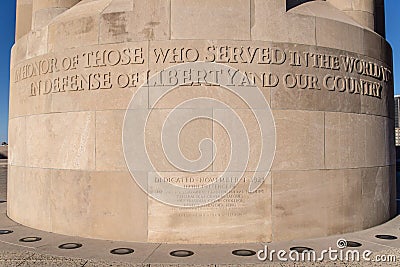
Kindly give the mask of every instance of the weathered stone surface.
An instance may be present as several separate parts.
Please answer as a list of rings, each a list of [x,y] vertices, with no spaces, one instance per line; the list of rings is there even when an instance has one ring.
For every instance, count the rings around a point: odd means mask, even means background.
[[[203,207],[188,209],[173,207],[163,204],[153,199],[149,199],[149,242],[160,242],[167,239],[174,243],[193,243],[193,240],[206,244],[213,243],[230,243],[237,242],[238,238],[244,242],[248,242],[251,240],[272,240],[271,200],[271,177],[269,176],[258,190],[253,194],[248,193],[248,185],[253,173],[245,173],[246,182],[242,181],[228,194],[219,200]],[[202,172],[204,173],[190,175],[197,179],[217,177],[219,172]],[[161,173],[161,177],[179,177],[178,173]],[[256,173],[255,178],[262,178],[261,176]],[[233,177],[238,177],[236,173],[232,173]]]
[[[336,170],[294,171],[274,171],[272,175],[273,183],[272,191],[273,205],[273,231],[274,239],[279,240],[293,240],[308,237],[334,235],[340,233],[354,231],[361,229],[362,214],[361,209],[361,171],[358,169],[350,169],[348,170]]]
[[[67,10],[67,8],[49,8],[47,9],[41,9],[34,12],[33,17],[32,28],[35,29],[39,29],[48,25],[52,20],[54,18],[61,14]]]
[[[21,166],[26,166],[26,153],[24,153],[26,146],[26,117],[21,117],[19,118],[15,118],[9,121],[9,144],[10,142],[9,149],[9,156],[8,161],[10,165]],[[20,139],[25,140],[19,142],[13,139]]]
[[[16,17],[16,23],[15,40],[19,40],[22,36],[26,34],[31,30],[32,16],[32,4],[33,0],[17,0]]]
[[[358,45],[363,42],[363,29],[358,27],[340,22],[335,21],[322,18],[316,18],[316,44],[319,46],[328,47],[332,47],[343,50],[359,53],[363,53],[363,46]]]
[[[375,4],[375,0],[326,0],[331,4],[342,11],[361,25],[368,28],[373,30],[375,25],[374,22]]]
[[[354,19],[350,17],[344,12],[338,11],[335,7],[324,1],[310,1],[299,6],[289,11],[291,12],[304,15],[324,18],[328,19],[343,22],[351,25],[360,26]]]
[[[42,29],[35,31],[30,32],[28,35],[27,57],[30,58],[42,55],[47,53],[47,48],[48,29],[47,27],[43,27]]]
[[[252,40],[273,40],[279,42],[284,42],[304,44],[314,45],[316,44],[315,39],[316,39],[315,32],[315,18],[308,16],[293,14],[285,14],[283,1],[265,0],[254,0],[254,14],[251,22],[252,24],[251,34]]]
[[[171,0],[171,39],[215,39],[250,40],[250,1],[244,0],[224,0],[216,2],[211,0],[200,1],[192,0]]]
[[[325,164],[328,169],[353,168],[357,168],[364,167],[366,163],[366,134],[370,129],[367,130],[366,125],[366,116],[357,114],[341,113],[325,113]]]
[[[391,211],[390,204],[392,197],[390,193],[390,188],[392,185],[392,180],[389,166],[385,167],[375,167],[362,170],[362,185],[363,195],[362,200],[363,228],[367,228],[378,225],[384,221],[391,216]]]
[[[64,234],[114,240],[169,243],[227,243],[264,242],[324,236],[360,230],[384,222],[394,214],[394,197],[393,96],[392,49],[384,38],[372,31],[376,12],[372,1],[345,0],[310,1],[286,11],[286,0],[185,1],[181,0],[65,0],[19,0],[16,41],[11,54],[9,146],[10,161],[8,214],[14,220],[32,227]],[[225,170],[229,175],[217,189],[229,189],[231,179],[239,184],[220,199],[203,207],[180,208],[158,196],[164,194],[178,198],[178,202],[202,200],[206,202],[216,192],[210,187],[200,195],[182,194],[161,186],[168,181],[186,188],[202,188],[215,181]],[[265,148],[274,156],[270,173],[266,158],[259,162]],[[246,132],[237,140],[235,135],[241,133],[242,125]],[[263,132],[259,126],[268,123],[268,130]],[[241,165],[248,152],[248,163]],[[269,136],[267,144],[261,141]]]
[[[324,116],[323,112],[292,111],[278,110],[273,111],[277,134],[277,139],[275,159],[271,170],[309,170],[324,169]]]
[[[165,40],[170,38],[170,1],[158,0],[144,1],[136,0],[134,1],[114,1],[102,12],[100,20],[100,31],[99,42],[102,43],[128,42],[132,41],[155,40]]]
[[[35,116],[26,117],[26,132],[29,133],[26,137],[26,166],[40,168],[68,169],[73,170],[94,170],[95,166],[95,117],[94,112],[74,112],[69,113],[62,113],[46,114]]]
[[[91,221],[95,223],[91,228],[90,237],[97,236],[102,239],[127,241],[134,240],[138,240],[138,242],[148,242],[148,203],[147,196],[135,182],[128,172],[107,172],[91,172],[90,177],[91,185],[89,203],[93,203],[90,208]],[[125,224],[116,228],[115,225],[119,225],[122,220]],[[112,195],[112,200],[108,197]]]
[[[51,192],[50,194],[51,186],[52,171],[39,168],[29,168],[9,165],[9,175],[14,179],[9,179],[7,188],[8,204],[8,216],[23,224],[31,227],[45,229],[51,232],[51,226],[54,220],[51,214]],[[42,207],[39,210],[38,207]]]
[[[122,171],[126,170],[126,165],[123,154],[122,139],[122,126],[125,114],[125,110],[115,110],[111,111],[100,111],[96,112],[96,160],[96,171]]]
[[[169,135],[165,142],[162,141],[161,137],[165,130],[163,130],[164,123],[171,112],[174,111],[173,121],[181,122],[182,115],[186,115],[191,113],[196,114],[195,110],[186,109],[178,110],[156,109],[151,111],[147,123],[147,130],[145,134],[145,139],[148,156],[155,169],[161,172],[173,171],[177,171],[173,161],[167,157],[164,151],[164,147],[168,141],[174,146],[176,141],[173,135]],[[213,132],[212,121],[200,118],[185,125],[179,125],[182,126],[179,136],[178,147],[185,158],[194,161],[203,155],[199,147],[200,143],[203,139],[210,138],[211,140]],[[211,118],[212,116],[212,109],[208,109],[202,114],[204,114]],[[210,157],[207,162],[212,163],[212,158]],[[140,156],[147,156],[145,155],[137,155]]]
[[[98,44],[99,36],[99,18],[98,13],[105,9],[110,4],[111,0],[99,0],[97,1],[83,2],[77,5],[76,8],[68,10],[53,20],[49,27],[49,35],[48,46],[50,51],[61,51],[66,48],[77,47],[88,45]]]

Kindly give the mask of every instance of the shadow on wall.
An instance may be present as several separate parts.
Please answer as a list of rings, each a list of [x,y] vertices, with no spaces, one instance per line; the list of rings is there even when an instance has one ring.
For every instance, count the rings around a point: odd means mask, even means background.
[[[7,159],[8,157],[8,146],[0,146],[0,159]]]
[[[307,2],[313,1],[315,0],[286,0],[286,9],[287,11],[299,5]]]

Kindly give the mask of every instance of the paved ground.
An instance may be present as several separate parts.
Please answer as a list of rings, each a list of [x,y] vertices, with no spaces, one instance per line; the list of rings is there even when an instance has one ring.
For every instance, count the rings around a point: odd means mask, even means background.
[[[6,203],[0,203],[0,267],[5,266],[83,266],[87,267],[118,266],[168,267],[177,266],[240,267],[245,266],[375,266],[400,266],[400,239],[386,240],[375,238],[376,234],[386,234],[400,237],[400,217],[380,226],[360,232],[333,237],[298,241],[263,244],[259,243],[247,244],[213,245],[179,245],[157,244],[144,244],[124,242],[105,241],[66,236],[36,230],[17,224],[6,216]],[[269,250],[275,249],[277,251],[283,249],[288,252],[292,246],[304,246],[312,248],[319,256],[321,251],[330,247],[337,249],[336,243],[339,238],[358,242],[363,246],[355,248],[347,248],[342,251],[354,250],[361,253],[368,249],[375,253],[369,258],[373,259],[377,256],[394,256],[396,262],[342,262],[338,261],[328,262],[326,253],[323,262],[304,263],[282,262],[276,260],[272,263],[260,261],[256,256],[235,256],[231,252],[238,249],[248,249],[256,252],[264,248],[266,244]],[[0,200],[6,200],[6,184],[7,164],[5,160],[0,160]],[[194,251],[193,255],[189,257],[172,257],[169,252],[180,249]],[[132,248],[135,252],[125,255],[114,255],[109,252],[117,248]],[[59,245],[72,242],[82,244],[79,249],[59,249]],[[27,237],[41,237],[38,242],[21,242],[21,239]],[[1,234],[1,230],[13,231],[8,234]]]

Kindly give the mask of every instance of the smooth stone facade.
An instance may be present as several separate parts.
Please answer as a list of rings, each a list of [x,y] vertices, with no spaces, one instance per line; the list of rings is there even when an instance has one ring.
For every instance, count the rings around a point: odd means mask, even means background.
[[[114,240],[173,243],[232,243],[277,241],[326,236],[365,229],[386,222],[395,213],[395,169],[392,58],[391,47],[382,36],[373,31],[382,14],[375,13],[371,0],[359,1],[335,0],[307,2],[287,11],[285,0],[100,0],[66,1],[18,0],[16,43],[12,49],[9,136],[8,216],[19,223],[38,229],[69,235]],[[134,94],[146,80],[148,70],[151,75],[177,64],[193,60],[218,62],[255,76],[255,81],[271,108],[276,128],[276,151],[270,174],[255,193],[247,193],[249,181],[256,170],[260,144],[257,123],[241,99],[218,86],[181,86],[156,103],[155,92],[149,89],[140,110],[151,110],[147,149],[159,173],[143,170],[152,179],[190,176],[194,179],[218,177],[229,160],[230,141],[223,127],[209,120],[197,120],[183,128],[179,142],[182,152],[188,159],[195,160],[201,155],[197,145],[205,138],[214,139],[218,153],[214,161],[204,172],[193,174],[179,172],[164,156],[158,134],[166,115],[184,101],[197,97],[211,97],[222,100],[238,113],[249,131],[250,159],[244,177],[233,191],[215,203],[199,208],[177,208],[159,202],[150,197],[138,186],[128,170],[123,151],[122,134],[126,110]],[[183,113],[204,109],[211,115],[224,111],[202,106],[178,111]],[[277,52],[264,57],[260,53]]]

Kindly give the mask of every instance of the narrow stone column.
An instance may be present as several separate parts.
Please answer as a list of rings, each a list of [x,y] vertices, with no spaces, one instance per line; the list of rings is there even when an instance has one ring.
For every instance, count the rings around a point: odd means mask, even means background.
[[[32,4],[33,0],[17,0],[16,11],[16,26],[15,39],[16,41],[29,32],[31,28],[32,16]]]
[[[33,0],[32,11],[32,29],[39,29],[48,24],[52,19],[70,8],[79,2],[81,0]]]
[[[385,23],[385,17],[384,0],[376,0],[375,3],[375,31],[379,34],[384,37],[386,36]]]
[[[326,0],[334,6],[343,11],[351,17],[357,22],[361,25],[369,28],[375,31],[375,0]]]

